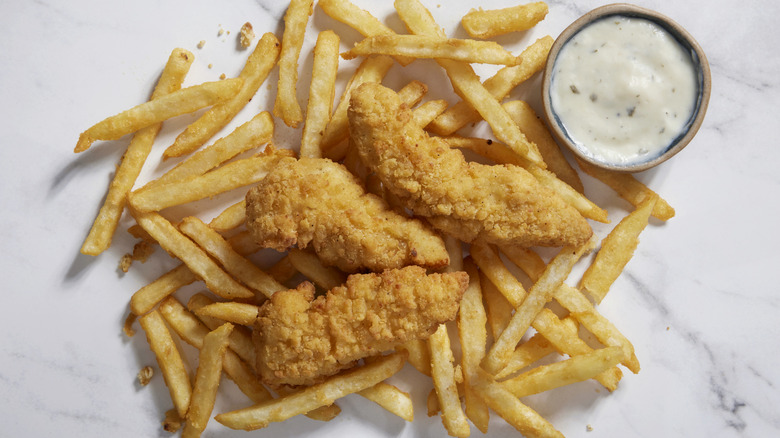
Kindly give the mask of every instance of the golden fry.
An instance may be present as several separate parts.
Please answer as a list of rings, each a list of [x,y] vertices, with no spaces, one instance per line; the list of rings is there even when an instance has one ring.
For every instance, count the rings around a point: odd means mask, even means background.
[[[321,143],[326,128],[330,120],[334,102],[336,76],[338,67],[339,47],[339,38],[333,31],[324,31],[319,34],[314,50],[312,78],[309,93],[309,99],[307,107],[306,116],[300,147],[300,157],[320,158],[322,156]]]
[[[407,421],[412,422],[414,418],[414,412],[411,398],[409,394],[400,390],[396,387],[385,382],[380,382],[372,387],[359,391],[358,394],[376,403],[388,411]]]
[[[176,116],[187,114],[229,99],[236,95],[243,83],[243,79],[237,78],[208,82],[175,91],[137,106],[111,117],[107,118],[86,130],[80,136],[74,152],[82,152],[88,149],[95,140],[115,140],[146,127],[162,122]]]
[[[461,23],[466,32],[473,38],[491,38],[513,32],[518,32],[530,29],[543,19],[548,12],[548,5],[542,1],[499,9],[489,10],[473,9],[462,18]]]
[[[162,124],[158,123],[139,130],[132,138],[110,185],[105,200],[91,229],[81,248],[81,253],[97,256],[110,246],[114,234],[120,218],[126,204],[126,196],[132,189],[149,153]],[[194,59],[193,54],[183,49],[174,49],[169,58],[151,97],[152,101],[180,89],[183,81]]]
[[[215,303],[207,305],[194,312],[201,318],[205,316],[219,319],[224,321],[247,326],[252,326],[256,320],[259,308],[257,305],[237,302],[215,302]]]
[[[282,39],[282,45],[279,60],[279,78],[277,88],[277,94],[273,111],[274,115],[281,118],[288,127],[296,128],[303,119],[302,111],[297,99],[298,61],[304,39],[306,27],[313,10],[313,0],[291,0],[284,18],[285,27]]]
[[[414,35],[392,35],[386,34],[369,37],[358,43],[350,50],[342,54],[343,59],[352,59],[358,56],[380,55],[403,56],[412,58],[439,59],[448,59],[471,63],[497,64],[504,65],[517,65],[522,62],[522,58],[513,55],[501,46],[495,42],[448,38],[444,40],[436,36]]]
[[[327,291],[344,284],[347,277],[344,273],[335,268],[324,266],[317,256],[311,252],[295,248],[288,252],[288,258],[295,270],[302,274],[322,289]]]
[[[470,429],[462,408],[455,379],[454,360],[446,324],[441,324],[436,331],[428,340],[430,351],[432,376],[442,415],[442,421],[450,436],[465,437],[470,435]]]
[[[182,156],[195,150],[204,144],[215,135],[237,115],[252,99],[276,63],[280,49],[280,43],[273,33],[264,34],[247,60],[244,67],[238,77],[244,81],[240,90],[229,100],[214,106],[207,111],[197,120],[189,125],[164,152],[164,158]]]
[[[480,431],[487,434],[489,415],[487,407],[481,399],[473,392],[471,385],[481,361],[485,355],[487,340],[487,332],[486,328],[487,318],[485,309],[483,305],[480,277],[476,266],[471,259],[467,259],[464,264],[464,268],[469,276],[469,285],[462,298],[457,320],[457,324],[462,356],[461,363],[461,368],[463,372],[465,407],[465,414]]]

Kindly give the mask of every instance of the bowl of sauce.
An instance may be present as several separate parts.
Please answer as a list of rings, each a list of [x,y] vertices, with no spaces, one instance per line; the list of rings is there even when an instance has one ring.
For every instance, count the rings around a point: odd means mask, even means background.
[[[556,40],[549,54],[542,83],[542,103],[556,141],[566,146],[580,159],[599,167],[617,171],[636,172],[651,168],[667,160],[684,148],[698,131],[707,109],[711,86],[709,65],[702,49],[689,33],[678,24],[657,12],[629,4],[611,4],[592,10],[567,27]]]

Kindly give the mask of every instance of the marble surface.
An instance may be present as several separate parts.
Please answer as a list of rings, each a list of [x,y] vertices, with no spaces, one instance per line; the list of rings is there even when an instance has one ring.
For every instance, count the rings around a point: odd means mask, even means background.
[[[202,1],[36,1],[1,2],[0,128],[4,143],[0,153],[0,230],[3,301],[0,310],[0,436],[47,436],[114,437],[166,436],[159,423],[171,403],[159,373],[150,385],[141,388],[135,378],[140,367],[155,363],[142,333],[128,340],[121,331],[130,294],[175,264],[159,250],[151,261],[124,274],[117,270],[118,259],[132,248],[133,240],[120,230],[111,249],[95,259],[78,253],[128,139],[100,143],[79,156],[72,153],[78,134],[98,120],[146,100],[170,51],[176,46],[191,50],[197,56],[186,85],[238,74],[247,53],[237,49],[236,38],[241,24],[250,20],[257,32],[272,31],[281,37],[284,2],[266,0]],[[636,3],[666,13],[687,28],[705,49],[712,67],[713,89],[707,117],[697,137],[683,152],[659,168],[637,176],[676,207],[677,216],[665,224],[654,222],[646,229],[634,258],[599,309],[633,341],[643,369],[638,375],[627,373],[611,395],[592,382],[581,383],[526,400],[567,436],[710,437],[764,437],[780,435],[780,322],[780,289],[772,278],[780,264],[780,234],[777,230],[780,152],[773,135],[780,98],[780,58],[775,47],[780,3],[769,1],[736,4],[723,0],[674,2],[643,0]],[[414,396],[416,421],[410,425],[354,395],[339,402],[344,412],[329,424],[302,418],[254,433],[250,436],[447,436],[439,419],[426,417],[424,400],[431,383],[407,368],[395,382]],[[550,1],[550,15],[531,32],[498,38],[516,53],[541,35],[556,35],[570,22],[602,1]],[[315,8],[302,58],[299,96],[304,103],[315,31],[333,28],[341,34],[344,49],[360,36]],[[415,76],[431,84],[430,98],[454,98],[446,78],[431,62],[418,62],[405,69],[395,67],[386,81],[395,86]],[[458,19],[474,5],[466,1],[425,1],[449,35],[464,36]],[[614,224],[629,207],[601,184],[585,177],[588,194],[609,211]],[[404,29],[390,2],[357,1],[399,32]],[[238,119],[245,120],[273,100],[276,73]],[[217,400],[217,412],[244,406],[247,402],[229,381]],[[191,117],[185,116],[167,123],[150,160],[154,160]],[[538,105],[538,76],[511,94]],[[293,148],[300,131],[278,127],[276,142]],[[509,425],[494,417],[490,436],[520,436]],[[248,436],[211,423],[205,437]],[[182,207],[177,214],[209,214],[211,202]],[[144,169],[142,180],[169,167],[169,163]],[[480,1],[484,8],[505,7],[509,0]],[[345,62],[339,78],[342,87],[350,64]],[[197,285],[179,292],[185,296],[203,286]],[[603,236],[610,227],[593,226]],[[132,223],[124,217],[122,230]]]

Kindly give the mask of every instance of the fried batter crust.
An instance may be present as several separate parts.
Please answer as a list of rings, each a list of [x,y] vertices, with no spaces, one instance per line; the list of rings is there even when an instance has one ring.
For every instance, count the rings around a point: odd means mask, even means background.
[[[410,121],[410,111],[392,90],[375,83],[362,84],[352,94],[349,111],[350,133],[364,164],[375,172],[384,185],[394,194],[417,216],[425,217],[436,228],[468,243],[480,239],[495,244],[519,246],[551,246],[580,245],[590,238],[592,231],[586,220],[572,207],[551,190],[543,186],[525,169],[512,165],[487,165],[466,161],[461,152],[450,148],[443,139],[428,136],[423,129]]]
[[[257,369],[262,380],[268,385],[310,385],[353,365],[357,360],[383,352],[411,339],[428,338],[440,324],[455,319],[462,295],[468,284],[468,275],[464,272],[426,274],[425,268],[410,266],[401,269],[387,270],[381,273],[350,275],[345,285],[330,290],[327,294],[314,299],[314,287],[306,281],[296,289],[277,292],[261,307],[253,334],[257,352]]]

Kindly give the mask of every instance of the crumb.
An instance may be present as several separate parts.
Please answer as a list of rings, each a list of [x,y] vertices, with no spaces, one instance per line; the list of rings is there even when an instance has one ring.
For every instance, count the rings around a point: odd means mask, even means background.
[[[164,430],[168,432],[173,433],[177,432],[181,427],[182,420],[178,413],[175,409],[169,409],[165,414],[165,418],[162,423]]]
[[[587,425],[586,426],[586,431],[589,432],[593,431],[593,427],[589,424]]]
[[[252,42],[255,37],[255,34],[252,27],[251,23],[247,22],[241,27],[239,37],[239,41],[242,48],[247,48],[251,46]]]
[[[668,325],[666,328],[666,331],[669,331],[670,329],[670,328]]]
[[[129,313],[125,320],[123,327],[123,331],[125,335],[129,337],[133,337],[135,335],[135,331],[132,327],[132,326],[135,321],[137,317],[134,313]]]
[[[148,241],[144,240],[137,243],[134,246],[132,254],[132,260],[139,261],[144,264],[155,250],[155,246]]]
[[[119,264],[119,268],[122,272],[127,273],[133,262],[133,258],[131,254],[127,253],[129,254],[124,254],[121,258]]]
[[[213,68],[213,64],[209,63],[208,66],[209,69],[212,69]]]
[[[222,73],[219,77],[219,79],[224,80],[226,78],[226,74],[224,73]]]
[[[221,26],[220,24],[220,27],[218,31],[217,36],[222,36],[225,32],[225,31]]]
[[[202,40],[198,42],[197,47],[198,49],[202,49],[205,45],[205,40]]]
[[[153,368],[150,366],[146,366],[140,370],[138,374],[138,381],[142,386],[146,386],[151,380],[153,376],[154,372]]]

